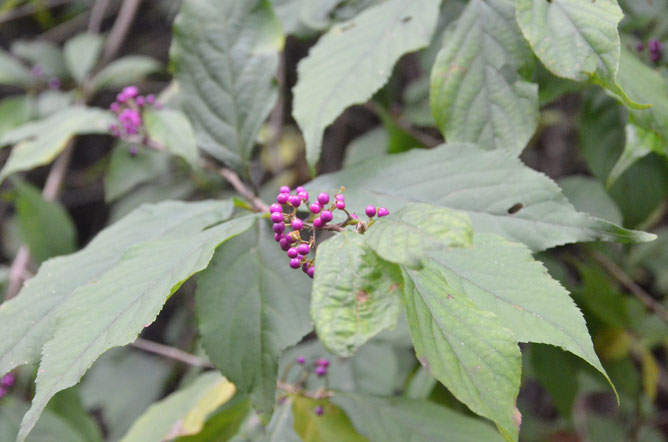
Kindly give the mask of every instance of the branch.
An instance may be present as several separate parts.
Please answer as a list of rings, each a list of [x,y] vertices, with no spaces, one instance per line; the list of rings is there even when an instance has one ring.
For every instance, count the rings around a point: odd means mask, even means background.
[[[597,251],[590,251],[591,256],[614,278],[634,295],[647,307],[659,316],[666,322],[668,322],[668,311],[661,303],[657,301],[641,287],[616,264],[605,255]]]
[[[209,161],[205,161],[204,163],[207,167],[216,169],[218,173],[230,183],[245,199],[251,203],[254,209],[258,212],[269,212],[269,207],[250,190],[242,181],[236,172],[225,167],[219,168]]]
[[[88,27],[88,32],[95,33],[99,33],[100,31],[101,25],[106,13],[110,0],[96,0],[93,6],[91,11],[90,16]]]
[[[196,356],[183,351],[177,348],[139,338],[137,338],[135,342],[130,344],[131,346],[141,350],[175,360],[192,366],[204,368],[214,368],[213,364]]]
[[[114,58],[120,49],[133,22],[141,2],[141,0],[124,0],[118,13],[116,20],[113,25],[103,51],[100,64],[104,65]]]

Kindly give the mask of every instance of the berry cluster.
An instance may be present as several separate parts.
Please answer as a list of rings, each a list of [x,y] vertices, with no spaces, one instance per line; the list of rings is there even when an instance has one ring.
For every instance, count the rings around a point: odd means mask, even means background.
[[[302,187],[297,187],[293,194],[288,186],[282,186],[276,198],[276,202],[270,206],[270,218],[273,223],[274,239],[287,254],[290,259],[289,266],[294,269],[301,268],[309,277],[313,278],[315,269],[314,258],[309,260],[308,256],[315,245],[315,231],[319,229],[332,230],[341,230],[344,226],[360,224],[359,218],[356,214],[347,212],[343,186],[334,196],[334,200],[330,202],[330,195],[326,193],[320,193],[314,202],[310,202],[308,192]],[[381,217],[389,215],[389,211],[385,208],[377,209],[371,205],[366,207],[365,213],[370,219],[376,216]],[[304,221],[297,216],[297,209],[303,204],[309,208],[310,216]],[[343,211],[346,215],[346,220],[338,224],[329,224],[334,220],[334,210]],[[311,232],[308,239],[303,239],[302,234],[303,229]],[[287,223],[291,226],[292,231],[286,232]]]
[[[664,47],[662,43],[656,38],[648,39],[647,46],[650,60],[657,65],[661,61]],[[636,46],[636,50],[641,53],[644,49],[645,45],[640,41]]]
[[[15,375],[12,373],[6,373],[0,380],[0,398],[1,398],[6,395],[10,387],[14,384],[15,380]]]
[[[46,80],[46,82],[49,88],[53,90],[58,90],[61,86],[61,80],[57,77],[51,77],[46,79],[46,73],[40,64],[35,64],[31,70],[31,74],[38,79],[42,81]]]
[[[142,109],[148,106],[154,106],[160,109],[160,104],[156,102],[155,96],[151,94],[145,96],[139,95],[139,89],[135,86],[127,86],[117,95],[116,100],[110,106],[110,110],[114,112],[117,116],[118,124],[111,124],[110,129],[111,135],[121,138],[126,138],[131,136],[141,134],[143,121],[141,114]]]
[[[319,358],[313,363],[314,369],[314,373],[319,377],[323,377],[327,375],[328,369],[330,363],[329,359],[325,358]],[[315,407],[314,411],[316,415],[321,416],[324,412],[324,408],[319,405]],[[295,359],[298,364],[303,366],[306,362],[306,358],[304,356],[300,356]]]

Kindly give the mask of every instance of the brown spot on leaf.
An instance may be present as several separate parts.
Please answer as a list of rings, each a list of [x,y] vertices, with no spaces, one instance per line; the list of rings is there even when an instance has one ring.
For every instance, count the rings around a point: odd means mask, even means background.
[[[524,206],[522,203],[516,203],[507,210],[507,213],[510,214],[514,214],[518,212],[525,207]]]
[[[359,303],[363,303],[367,302],[369,298],[369,294],[365,291],[363,290],[361,290],[357,292],[356,298]]]
[[[451,294],[447,294],[447,299],[454,299],[454,298]]]

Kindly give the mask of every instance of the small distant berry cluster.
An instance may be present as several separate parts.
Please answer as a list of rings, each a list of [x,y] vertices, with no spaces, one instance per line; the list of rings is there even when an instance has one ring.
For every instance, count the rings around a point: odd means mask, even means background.
[[[6,373],[0,380],[0,398],[4,397],[7,393],[12,385],[14,384],[15,380],[15,375],[12,373]]]
[[[661,61],[663,54],[664,45],[656,38],[648,39],[647,46],[650,60],[657,65]],[[645,47],[643,43],[639,42],[636,48],[638,52],[642,52]]]
[[[327,358],[319,358],[313,363],[314,369],[314,373],[319,377],[323,377],[327,375],[330,362]],[[319,405],[314,408],[315,414],[319,416],[324,415],[324,408]],[[303,355],[296,358],[297,363],[302,366],[306,364],[306,359]]]
[[[315,238],[314,234],[317,229],[332,230],[341,230],[348,225],[355,225],[367,227],[366,223],[361,223],[357,214],[347,212],[343,186],[335,195],[332,202],[328,193],[320,193],[314,202],[310,202],[308,192],[302,187],[297,187],[293,194],[288,186],[282,186],[276,198],[276,202],[270,206],[270,218],[273,223],[274,239],[287,254],[290,259],[289,266],[294,269],[301,269],[312,279],[315,271],[314,258],[308,259],[309,254],[315,246]],[[371,219],[375,216],[381,217],[389,215],[389,211],[385,208],[376,208],[370,205],[365,208],[366,215]],[[310,214],[305,222],[297,216],[297,209],[303,204],[308,207]],[[329,224],[334,220],[334,210],[340,210],[346,214],[346,220],[337,224]],[[311,233],[307,240],[303,239],[302,234],[304,229]],[[292,231],[286,232],[287,223],[291,226]]]
[[[145,96],[139,95],[139,89],[135,86],[127,86],[117,95],[116,100],[110,106],[110,110],[116,114],[117,119],[117,123],[110,125],[110,131],[113,136],[120,138],[127,138],[143,133],[143,122],[141,113],[143,109],[150,106],[154,106],[159,109],[161,106],[157,103],[154,95],[150,94]]]
[[[46,73],[40,64],[35,64],[31,70],[31,74],[38,79],[42,81],[46,80],[47,86],[48,84],[49,89],[56,90],[60,89],[61,85],[61,80],[57,77],[51,77],[47,79]]]

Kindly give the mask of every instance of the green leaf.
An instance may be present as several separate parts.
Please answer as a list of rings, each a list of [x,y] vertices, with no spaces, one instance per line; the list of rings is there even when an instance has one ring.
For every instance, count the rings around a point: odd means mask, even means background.
[[[622,224],[622,216],[620,211],[614,201],[606,191],[600,181],[595,178],[578,175],[574,175],[561,178],[558,183],[564,194],[576,209],[616,224]]]
[[[113,149],[108,167],[104,177],[105,201],[111,202],[126,194],[140,185],[149,182],[157,181],[160,177],[169,173],[170,163],[170,156],[165,152],[147,148],[139,148],[135,157],[129,154],[130,145],[124,142],[117,142]]]
[[[89,108],[76,106],[64,109],[43,120],[27,123],[5,133],[0,140],[0,146],[19,142],[12,150],[11,154],[0,173],[0,183],[9,175],[17,172],[27,170],[50,163],[65,148],[67,144],[75,135],[101,133],[107,133],[109,126],[114,121],[111,113],[97,108]]]
[[[388,152],[389,134],[383,127],[378,127],[367,132],[354,139],[347,147],[344,162],[344,167],[350,166]]]
[[[536,378],[551,396],[555,406],[562,417],[569,419],[572,414],[573,403],[578,392],[578,380],[577,373],[581,366],[580,362],[574,356],[564,352],[555,347],[546,345],[534,345],[530,346],[530,357],[533,373]]]
[[[219,249],[208,268],[198,278],[198,286],[196,294],[196,309],[200,332],[206,352],[218,369],[235,384],[240,393],[249,393],[254,406],[260,414],[268,417],[273,410],[279,357],[283,349],[296,343],[312,329],[308,316],[309,280],[304,274],[289,269],[285,255],[273,240],[266,221],[261,221],[246,233],[232,240]]]
[[[317,195],[320,191],[337,191],[341,185],[346,186],[346,203],[349,211],[363,213],[367,204],[387,207],[391,213],[410,202],[423,202],[462,211],[469,215],[475,231],[498,233],[513,241],[523,242],[536,251],[572,242],[600,240],[624,242],[639,242],[652,240],[655,235],[623,229],[607,222],[576,211],[561,193],[557,185],[544,175],[528,168],[502,150],[485,151],[468,144],[448,144],[429,150],[414,150],[406,153],[381,156],[347,168],[339,172],[318,177],[306,186],[309,193]]]
[[[367,9],[351,20],[334,26],[325,34],[298,65],[298,80],[294,90],[294,116],[304,135],[308,165],[313,171],[319,158],[324,130],[349,106],[365,102],[386,83],[397,60],[404,54],[425,47],[431,39],[437,20],[440,0],[414,0],[408,3],[404,0],[391,0]]]
[[[21,240],[28,245],[32,256],[39,263],[54,256],[70,254],[76,250],[77,232],[72,220],[63,206],[56,202],[45,201],[38,189],[33,186],[17,179],[13,184],[17,194],[16,205],[18,229]]]
[[[166,202],[142,207],[112,226],[105,229],[83,249],[75,254],[50,260],[43,264],[35,277],[27,281],[18,296],[0,305],[0,335],[4,337],[0,342],[0,372],[4,373],[22,364],[34,363],[39,360],[43,344],[53,335],[57,310],[72,294],[78,287],[90,284],[120,261],[126,250],[145,241],[152,241],[177,235],[189,236],[212,224],[228,219],[233,209],[230,201],[224,203],[208,201],[196,203]]]
[[[278,94],[273,78],[278,66],[278,52],[283,44],[283,37],[277,19],[274,15],[268,2],[263,0],[194,0],[183,3],[174,25],[174,40],[170,52],[171,62],[181,89],[183,108],[193,125],[198,138],[198,145],[205,151],[243,174],[248,175],[248,166],[258,132],[277,100]]]
[[[624,149],[611,170],[605,182],[606,186],[609,190],[621,176],[634,164],[639,160],[645,157],[655,149],[659,150],[663,149],[661,137],[655,133],[637,125],[631,123],[625,125],[625,140]]]
[[[41,40],[28,41],[24,40],[18,40],[12,43],[11,52],[25,60],[29,61],[33,66],[38,66],[43,70],[44,74],[50,77],[64,77],[68,75],[67,69],[61,49],[55,44],[49,41]]]
[[[328,401],[317,401],[313,399],[302,396],[294,396],[294,401],[292,409],[294,420],[294,428],[296,432],[304,441],[322,442],[361,442],[368,440],[358,433],[352,425],[349,419],[340,408]],[[318,405],[323,407],[324,413],[320,416],[316,415],[315,408]]]
[[[198,433],[203,427],[206,417],[219,406],[227,402],[235,393],[234,385],[221,376],[218,372],[207,372],[200,375],[189,385],[176,391],[153,405],[135,422],[126,435],[122,438],[120,442],[137,442],[165,440]]]
[[[132,55],[119,58],[108,64],[95,75],[91,81],[93,92],[105,88],[110,88],[121,87],[141,80],[150,74],[160,71],[163,68],[160,62],[151,57],[138,55]]]
[[[144,242],[126,250],[120,261],[95,279],[95,283],[78,287],[61,305],[56,314],[56,326],[52,338],[42,347],[42,359],[36,382],[36,392],[30,409],[23,419],[18,442],[22,442],[30,431],[49,399],[57,392],[77,383],[93,362],[104,352],[110,348],[132,343],[143,328],[154,321],[167,298],[172,294],[193,274],[207,267],[217,247],[226,240],[248,229],[257,219],[257,215],[249,215],[225,222],[201,231]],[[86,311],[86,316],[82,318],[80,311]]]
[[[400,297],[397,290],[401,285],[401,278],[397,267],[382,260],[365,244],[363,235],[348,231],[344,231],[319,245],[317,250],[315,274],[311,305],[311,313],[319,339],[326,348],[338,355],[346,357],[351,355],[363,344],[381,331],[395,326],[401,307]]]
[[[474,142],[485,149],[505,149],[515,155],[519,154],[527,144],[536,129],[539,117],[538,102],[538,85],[521,80],[517,71],[531,60],[529,48],[517,25],[513,0],[472,0],[461,16],[446,33],[444,45],[435,62],[431,76],[431,107],[436,121],[447,140],[455,142]]]
[[[0,139],[4,137],[5,133],[28,122],[31,116],[32,110],[32,100],[26,95],[8,97],[0,101]]]
[[[472,245],[473,232],[470,220],[465,213],[456,212],[446,208],[420,203],[411,203],[388,216],[376,220],[365,236],[367,244],[382,258],[387,261],[412,267],[420,267],[425,254],[431,250],[447,249],[453,247],[464,247]]]
[[[72,38],[65,43],[64,52],[65,62],[70,73],[77,83],[82,84],[91,72],[97,63],[102,49],[103,39],[99,34],[83,33]]]
[[[296,433],[294,428],[293,405],[294,397],[288,395],[277,408],[276,412],[274,413],[270,422],[266,428],[266,435],[263,439],[259,439],[263,442],[303,442]]]
[[[0,51],[0,84],[3,84],[16,86],[27,87],[34,83],[34,78],[29,70],[19,61],[6,52],[1,50]]]
[[[168,151],[183,158],[193,167],[199,167],[197,145],[195,134],[189,120],[181,111],[170,109],[155,110],[149,109],[143,113],[144,121],[149,137],[165,146]]]
[[[232,439],[238,432],[241,425],[251,410],[250,399],[243,397],[236,396],[231,401],[227,403],[211,416],[206,422],[201,431],[194,435],[179,437],[177,442],[223,442]]]
[[[431,442],[445,439],[455,441],[482,441],[489,442],[504,440],[490,425],[477,419],[456,412],[432,402],[402,398],[383,398],[352,393],[339,393],[333,398],[333,402],[344,410],[351,420],[356,429],[370,440],[390,442]]]
[[[608,378],[594,350],[584,319],[564,288],[550,277],[543,265],[532,258],[530,250],[524,246],[490,234],[479,234],[474,238],[474,247],[453,249],[447,252],[434,252],[430,255],[438,265],[450,287],[472,300],[479,309],[494,313],[515,335],[520,342],[534,342],[555,345],[573,353],[589,363]]]
[[[85,440],[91,442],[102,442],[102,435],[97,422],[86,410],[83,406],[80,396],[78,388],[74,387],[60,392],[53,397],[44,412],[50,411],[59,416],[69,424],[73,428],[82,435]]]
[[[461,401],[476,413],[493,420],[506,439],[516,441],[519,430],[519,412],[514,405],[519,390],[521,374],[521,354],[515,337],[499,318],[490,312],[481,310],[463,294],[454,289],[449,279],[444,277],[437,266],[430,262],[420,271],[407,269],[403,272],[405,285],[403,295],[409,325],[417,356],[421,363]]]
[[[522,31],[536,55],[551,72],[558,76],[578,81],[590,81],[604,86],[626,103],[631,108],[645,108],[649,105],[639,104],[630,99],[616,82],[620,55],[620,39],[617,26],[624,15],[616,0],[583,1],[579,0],[515,0],[517,20]]]

